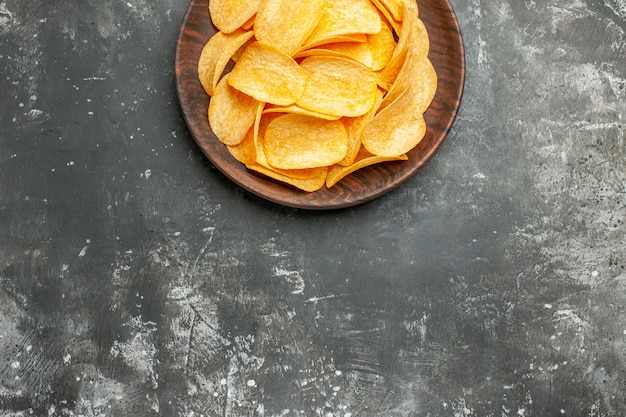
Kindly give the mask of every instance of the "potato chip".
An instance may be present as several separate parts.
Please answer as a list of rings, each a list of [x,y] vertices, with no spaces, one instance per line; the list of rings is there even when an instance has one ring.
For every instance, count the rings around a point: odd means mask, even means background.
[[[410,89],[412,93],[416,95],[413,105],[414,112],[422,112],[426,111],[435,95],[437,87],[437,74],[431,62],[427,57],[420,54],[416,55],[409,52],[406,61],[391,87],[387,93],[380,108],[382,110],[398,98],[398,96]]]
[[[379,89],[378,92],[375,104],[367,114],[356,117],[344,117],[341,119],[346,129],[348,136],[348,148],[345,157],[337,163],[340,165],[347,166],[352,164],[357,156],[357,154],[361,148],[361,133],[364,127],[374,116],[383,99],[383,94]]]
[[[240,28],[257,12],[263,0],[210,0],[208,6],[209,12],[214,26],[222,32],[226,34],[231,33]]]
[[[294,104],[304,91],[307,81],[307,74],[297,63],[294,59],[273,47],[257,42],[253,42],[245,50],[231,71],[229,81],[230,85],[238,90],[255,98],[260,101],[284,106]]]
[[[375,6],[382,17],[383,21],[387,22],[396,32],[398,35],[400,32],[401,20],[398,20],[393,17],[391,13],[383,4],[380,0],[371,0],[372,4]]]
[[[363,129],[361,137],[362,144],[370,153],[380,156],[396,156],[406,153],[415,147],[424,137],[426,129],[423,113],[414,110],[416,94],[410,88],[384,109],[377,113],[374,117]]]
[[[300,51],[295,54],[293,58],[305,58],[309,56],[319,56],[324,55],[349,58],[361,63],[373,71],[378,71],[385,67],[390,59],[396,47],[396,42],[391,28],[387,23],[383,23],[381,31],[376,34],[365,35],[365,41],[336,42],[328,43]]]
[[[300,67],[308,73],[308,81],[302,95],[296,102],[301,107],[322,113],[333,115],[353,117],[367,113],[375,103],[377,92],[377,80],[372,71],[363,65],[352,60],[343,58],[327,56],[311,56],[301,62]]]
[[[291,169],[312,168],[332,165],[343,159],[346,153],[348,144],[347,133],[340,120],[331,121],[308,116],[293,114],[287,114],[279,117],[270,122],[264,136],[264,149],[267,160],[271,166],[283,169]]]
[[[253,98],[244,94],[230,86],[228,82],[230,74],[226,74],[216,87],[215,92],[209,103],[208,112],[209,123],[212,130],[220,141],[227,145],[235,145],[241,142],[250,128],[253,124],[257,113],[259,102]]]
[[[348,175],[356,171],[365,167],[384,162],[405,160],[409,160],[406,154],[394,156],[381,156],[373,155],[363,148],[361,148],[353,163],[347,166],[335,165],[329,168],[326,180],[326,186],[330,188],[343,178]]]
[[[416,1],[413,0],[379,0],[382,5],[389,11],[393,19],[400,22],[403,18],[403,9],[404,3],[407,3],[409,1],[413,4],[417,5]]]
[[[247,32],[239,29],[229,34],[218,32],[212,36],[202,49],[198,65],[199,79],[205,91],[212,97],[216,86],[229,61],[238,50],[253,36],[253,32]]]
[[[304,43],[305,49],[322,44],[328,43],[328,39],[343,35],[362,34],[371,34],[378,33],[381,29],[381,21],[379,13],[369,0],[334,0],[326,2],[321,18],[318,24],[311,34]]]
[[[245,165],[248,164],[256,163],[256,149],[254,139],[254,128],[250,128],[241,142],[235,145],[226,145],[229,152],[236,160]]]
[[[265,0],[260,7],[254,23],[254,33],[257,40],[268,45],[272,46],[288,55],[293,55],[310,35],[322,17],[324,6],[324,0],[308,0],[304,1],[284,0]]]
[[[311,56],[332,56],[352,59],[372,69],[373,58],[371,49],[367,42],[339,42],[322,45],[299,52],[293,57],[297,59]]]
[[[273,113],[296,114],[306,115],[328,120],[336,120],[340,119],[340,116],[326,114],[306,109],[294,104],[289,106],[274,106],[270,105],[264,109],[264,114]]]
[[[370,68],[374,71],[378,71],[384,68],[389,62],[395,51],[397,44],[391,27],[387,22],[383,22],[381,30],[378,34],[367,35],[367,43],[369,46],[372,56],[372,65]]]
[[[404,19],[395,29],[399,34],[398,41],[390,59],[383,69],[376,74],[378,79],[379,86],[385,90],[389,89],[395,80],[406,60],[408,52],[412,48],[411,43],[412,29],[415,25],[414,21],[417,17],[411,10],[409,6],[405,4],[403,13]]]
[[[295,178],[278,171],[263,166],[259,164],[247,164],[246,167],[251,170],[258,172],[266,176],[290,185],[307,192],[313,192],[317,191],[323,187],[325,183],[328,168],[326,167],[319,168],[317,171],[317,175],[307,178]]]

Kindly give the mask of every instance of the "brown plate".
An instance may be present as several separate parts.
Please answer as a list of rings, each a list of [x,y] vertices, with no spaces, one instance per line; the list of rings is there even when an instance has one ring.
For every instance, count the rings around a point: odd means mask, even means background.
[[[364,168],[346,177],[330,189],[324,188],[312,193],[304,192],[249,171],[231,156],[226,147],[218,140],[209,127],[207,113],[209,99],[198,79],[197,64],[203,46],[216,31],[211,21],[208,10],[208,0],[192,0],[184,16],[177,41],[175,64],[177,90],[183,116],[194,139],[212,164],[238,185],[252,193],[271,201],[290,207],[320,210],[342,208],[364,203],[382,195],[406,181],[430,160],[444,141],[455,119],[462,97],[465,74],[465,60],[463,43],[458,22],[449,0],[418,0],[420,17],[427,28],[431,41],[429,57],[438,75],[438,86],[436,95],[425,115],[427,127],[426,135],[419,145],[408,153],[409,161],[388,162]]]

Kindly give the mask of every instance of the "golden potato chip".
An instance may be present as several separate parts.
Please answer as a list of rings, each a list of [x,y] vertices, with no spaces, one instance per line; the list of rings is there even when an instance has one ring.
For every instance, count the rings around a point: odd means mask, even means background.
[[[425,112],[434,98],[437,87],[437,74],[431,62],[427,57],[420,54],[414,55],[409,52],[406,61],[391,87],[387,93],[380,107],[381,110],[388,106],[400,96],[410,89],[411,93],[415,95],[413,105],[413,110],[419,112]]]
[[[395,19],[391,13],[383,4],[380,0],[371,0],[372,4],[375,6],[382,17],[383,21],[387,22],[396,32],[398,35],[400,32],[401,23],[402,19]]]
[[[229,61],[238,50],[253,36],[253,32],[247,32],[239,29],[229,34],[218,32],[212,36],[202,49],[198,65],[198,71],[201,84],[206,92],[212,97],[216,86]]]
[[[395,29],[399,34],[396,47],[390,59],[384,68],[376,73],[378,80],[379,86],[385,90],[389,90],[399,73],[407,58],[409,51],[413,46],[411,46],[412,29],[414,28],[417,17],[412,11],[405,1],[403,12],[403,21],[399,23]]]
[[[372,57],[372,64],[370,68],[374,71],[378,71],[384,68],[388,64],[392,57],[397,46],[391,26],[387,22],[383,22],[381,31],[377,34],[367,35],[367,43],[370,49]]]
[[[416,110],[415,100],[416,95],[410,88],[384,109],[378,112],[374,117],[363,129],[361,136],[362,145],[371,153],[380,156],[396,156],[406,153],[416,146],[424,137],[426,130],[423,114]]]
[[[215,92],[209,103],[208,112],[209,123],[212,130],[220,141],[227,145],[235,145],[241,142],[254,122],[259,104],[257,100],[231,87],[228,82],[230,74],[226,74],[216,87]]]
[[[254,128],[250,128],[241,142],[235,145],[226,145],[229,152],[236,160],[245,165],[248,164],[256,163],[256,149],[254,139]]]
[[[305,58],[309,56],[317,56],[324,55],[349,58],[361,63],[373,71],[378,71],[385,67],[390,59],[396,47],[396,42],[391,28],[386,22],[382,24],[382,30],[376,34],[365,35],[365,41],[332,42],[323,44],[312,48],[299,51],[294,56],[294,58]]]
[[[334,165],[329,168],[326,180],[326,186],[330,188],[343,178],[348,175],[362,168],[383,162],[403,160],[409,160],[406,154],[395,156],[381,156],[373,155],[363,148],[361,148],[354,162],[350,165],[346,166],[338,165]]]
[[[215,27],[226,34],[233,32],[237,29],[241,28],[258,10],[263,0],[210,0],[208,6],[209,12],[213,23]]]
[[[293,186],[307,192],[314,192],[322,188],[325,183],[328,168],[324,167],[317,169],[318,175],[307,178],[295,178],[278,171],[266,167],[259,164],[247,164],[246,167],[251,170],[258,172],[268,177]]]
[[[270,122],[264,136],[264,145],[265,155],[270,165],[277,168],[289,169],[313,168],[331,165],[338,162],[344,158],[347,150],[348,142],[346,129],[339,120],[331,121],[308,116],[293,114],[287,114],[279,117]]]
[[[369,112],[364,115],[356,117],[344,117],[341,119],[346,129],[348,136],[348,148],[345,157],[337,163],[340,165],[347,166],[352,164],[357,156],[357,154],[361,148],[361,133],[364,127],[374,116],[383,99],[383,95],[382,91],[378,90],[377,96],[375,104]]]
[[[248,31],[253,29],[254,22],[256,18],[256,14],[255,14],[246,21],[241,27],[244,30]]]
[[[253,42],[245,50],[231,71],[229,81],[230,85],[238,90],[255,98],[260,101],[284,106],[294,104],[304,91],[307,81],[307,74],[297,63],[294,59],[273,47],[257,42]]]
[[[264,111],[265,114],[272,113],[297,114],[306,115],[328,120],[336,120],[340,119],[340,116],[326,114],[305,109],[299,106],[294,104],[289,106],[276,106],[270,105],[265,108]]]
[[[296,179],[308,179],[320,175],[320,169],[323,167],[296,169],[283,169],[272,166],[267,160],[264,147],[265,137],[265,133],[270,123],[275,119],[281,116],[281,114],[275,113],[271,113],[263,115],[263,116],[255,126],[254,141],[255,145],[256,161],[257,164],[272,170],[281,175],[284,175]]]
[[[371,34],[378,33],[381,29],[381,21],[379,13],[369,0],[335,0],[326,2],[321,18],[318,24],[311,34],[304,43],[305,49],[329,42],[326,40],[338,36],[356,34]]]
[[[371,49],[367,42],[339,42],[335,43],[325,44],[313,48],[304,50],[299,52],[294,55],[296,59],[309,57],[310,56],[330,56],[348,58],[352,59],[372,69],[373,58]]]
[[[310,35],[319,22],[323,12],[324,0],[308,0],[304,1],[284,0],[265,0],[260,7],[254,23],[254,33],[257,40],[273,47],[289,55],[293,55]]]
[[[408,3],[409,1],[413,4],[417,5],[416,0],[379,0],[382,5],[389,11],[393,19],[400,22],[403,18],[403,11],[404,3]]]
[[[355,117],[366,113],[371,109],[375,102],[378,89],[377,80],[372,71],[363,65],[353,60],[338,57],[324,56],[311,56],[301,62],[300,67],[308,73],[308,81],[301,97],[296,100],[296,104],[304,108],[318,112],[333,115]]]

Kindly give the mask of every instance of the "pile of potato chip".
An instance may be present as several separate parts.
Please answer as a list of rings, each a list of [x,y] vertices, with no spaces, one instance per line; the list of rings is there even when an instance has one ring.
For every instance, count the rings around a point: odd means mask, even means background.
[[[425,135],[426,128],[423,115],[434,97],[437,86],[437,74],[428,58],[429,40],[425,26],[419,17],[417,2],[409,0],[209,0],[209,12],[214,25],[219,30],[204,46],[198,64],[200,82],[210,97],[208,119],[213,132],[235,158],[249,169],[309,192],[332,186],[345,176],[361,168],[381,162],[407,159],[406,153],[416,146]],[[225,70],[231,60],[234,64],[230,73]]]

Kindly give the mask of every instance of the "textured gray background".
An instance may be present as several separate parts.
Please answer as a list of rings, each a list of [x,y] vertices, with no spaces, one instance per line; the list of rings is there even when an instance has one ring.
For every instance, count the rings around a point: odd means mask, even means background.
[[[182,0],[0,0],[0,416],[455,416],[626,416],[626,145],[626,2],[617,0],[453,0],[467,47],[467,81],[463,104],[451,134],[435,158],[405,185],[366,205],[334,212],[305,212],[277,206],[243,192],[211,166],[191,139],[181,118],[175,93],[173,62],[176,34],[187,3]]]

